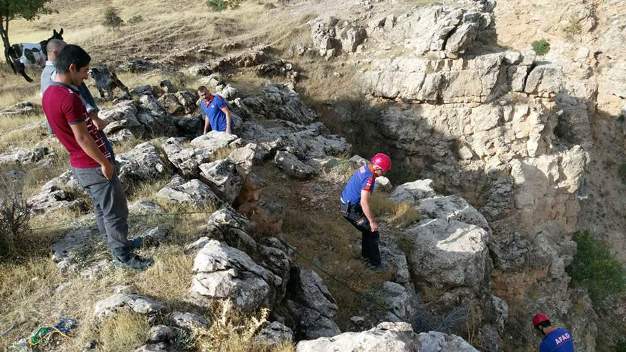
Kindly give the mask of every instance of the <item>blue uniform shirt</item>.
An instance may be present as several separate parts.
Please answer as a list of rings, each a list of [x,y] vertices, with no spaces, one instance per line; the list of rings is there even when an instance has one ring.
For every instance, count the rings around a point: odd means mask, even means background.
[[[210,103],[203,99],[200,103],[200,107],[202,111],[205,116],[209,121],[212,130],[217,131],[226,131],[227,124],[226,115],[221,109],[228,106],[224,99],[218,95],[213,95]],[[231,121],[231,128],[233,127]]]
[[[375,184],[375,176],[372,171],[370,171],[369,167],[366,165],[358,169],[349,180],[343,190],[341,197],[342,203],[359,204],[361,199],[361,191],[364,190],[371,192],[374,190]]]
[[[574,352],[573,340],[570,332],[563,328],[557,328],[544,337],[540,345],[540,352]]]

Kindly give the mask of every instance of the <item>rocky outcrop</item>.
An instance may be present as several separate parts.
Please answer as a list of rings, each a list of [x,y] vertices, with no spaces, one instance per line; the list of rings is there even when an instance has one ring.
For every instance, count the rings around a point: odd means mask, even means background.
[[[317,18],[311,22],[311,34],[314,46],[318,50],[320,55],[328,57],[336,56],[342,53],[350,53],[355,52],[357,48],[367,37],[367,33],[364,27],[347,21],[343,21],[331,16]]]
[[[336,301],[323,283],[318,274],[313,271],[297,268],[293,268],[289,284],[288,294],[286,298],[286,306],[291,315],[292,315],[296,325],[295,331],[297,337],[312,339],[325,336],[334,336],[340,333],[339,328],[334,320],[337,309]]]
[[[290,328],[279,322],[275,321],[268,324],[259,331],[256,336],[255,339],[257,342],[265,345],[275,346],[286,343],[292,343],[293,339],[293,332]]]
[[[218,159],[220,159],[218,153],[238,146],[241,142],[236,136],[222,132],[211,131],[211,132],[196,138],[191,141],[190,145],[184,144],[184,140],[179,138],[168,138],[162,146],[165,153],[172,164],[181,171],[182,174],[189,177],[198,176],[200,172],[199,165]]]
[[[423,220],[417,225],[406,230],[406,237],[413,241],[408,259],[413,275],[419,278],[420,282],[426,282],[438,288],[451,287],[468,287],[478,291],[486,278],[488,261],[488,250],[487,245],[489,238],[488,232],[477,226],[454,220],[449,220],[445,218]]]
[[[237,107],[241,112],[243,117],[253,118],[262,120],[265,119],[279,119],[301,124],[311,123],[317,119],[317,114],[303,103],[296,92],[284,85],[276,84],[266,86],[262,89],[259,95],[246,97],[237,102]]]
[[[139,182],[144,182],[163,178],[171,175],[171,169],[170,165],[167,161],[163,160],[157,148],[150,142],[145,142],[136,146],[131,150],[125,153],[118,155],[116,159],[119,164],[118,176],[123,183],[128,184]]]
[[[273,287],[280,285],[279,278],[266,269],[257,264],[244,252],[213,240],[207,243],[200,251],[194,260],[192,285],[191,292],[202,302],[230,299],[237,308],[250,312],[255,311],[263,305],[270,305],[273,298]]]
[[[95,303],[94,314],[97,318],[102,318],[110,315],[121,309],[128,309],[136,313],[153,315],[159,313],[164,309],[164,305],[152,299],[138,294],[122,293],[117,293]]]
[[[15,164],[26,165],[35,163],[40,161],[47,157],[51,152],[47,147],[41,146],[32,149],[14,148],[11,152],[0,154],[0,165],[11,164]]]
[[[478,351],[458,336],[434,332],[416,334],[408,323],[398,323],[384,322],[379,324],[375,328],[361,332],[348,332],[329,338],[320,338],[310,341],[300,341],[295,348],[297,352],[347,351],[373,352],[378,351],[400,352],[419,351],[446,351],[473,352]]]
[[[301,161],[294,155],[288,152],[284,151],[278,151],[274,159],[276,166],[288,175],[297,179],[306,179],[311,177],[316,174],[315,170],[309,165],[305,164]]]
[[[227,202],[232,204],[233,202],[238,196],[243,184],[243,178],[238,171],[235,163],[229,159],[222,159],[209,163],[199,165],[202,177],[206,180],[209,186],[216,192]]]
[[[187,182],[175,178],[172,182],[157,192],[156,196],[168,202],[186,204],[190,206],[200,207],[211,206],[218,206],[222,201],[207,185],[196,179],[193,179]]]

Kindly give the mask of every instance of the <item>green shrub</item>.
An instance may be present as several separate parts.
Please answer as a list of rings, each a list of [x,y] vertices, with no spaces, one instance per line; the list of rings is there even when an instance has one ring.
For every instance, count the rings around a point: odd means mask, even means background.
[[[131,24],[135,24],[138,23],[143,22],[144,19],[143,18],[141,15],[136,15],[134,16],[133,16],[127,20],[127,23]]]
[[[572,263],[567,270],[574,284],[586,288],[594,304],[599,306],[608,297],[622,293],[626,290],[626,271],[622,265],[614,256],[610,251],[608,246],[601,241],[594,239],[588,231],[583,232],[579,232],[574,235],[574,240],[577,244],[577,251]]]
[[[547,40],[543,39],[539,40],[532,43],[532,47],[536,54],[542,56],[540,55],[544,55],[548,53],[550,49],[550,44]]]
[[[239,7],[239,6],[243,0],[207,0],[207,3],[208,7],[215,11],[222,11],[228,8],[232,8],[231,9]]]
[[[618,170],[618,174],[624,184],[626,184],[626,163],[625,163],[621,165]]]
[[[118,14],[117,8],[109,7],[105,10],[102,26],[116,28],[122,25],[123,24],[123,20],[122,19]]]

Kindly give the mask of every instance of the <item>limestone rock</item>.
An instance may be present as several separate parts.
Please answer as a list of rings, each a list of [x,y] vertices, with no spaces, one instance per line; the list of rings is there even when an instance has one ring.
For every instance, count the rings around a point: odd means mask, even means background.
[[[290,328],[279,322],[273,321],[262,328],[256,336],[255,339],[258,342],[267,345],[279,345],[282,343],[291,343],[293,340],[293,332]]]
[[[148,341],[152,343],[156,343],[163,342],[170,343],[174,340],[176,335],[173,329],[165,325],[158,325],[150,328],[148,335]]]
[[[25,165],[31,164],[43,160],[46,156],[50,154],[50,150],[47,147],[40,146],[30,149],[18,148],[14,148],[11,152],[0,154],[0,165],[13,163]]]
[[[211,205],[215,206],[220,204],[222,202],[219,198],[207,185],[196,179],[193,179],[183,184],[175,186],[167,186],[158,191],[156,196],[169,202],[180,203],[185,203],[189,205],[200,207]]]
[[[180,328],[191,330],[198,328],[205,328],[209,326],[209,321],[203,317],[197,314],[188,312],[180,312],[176,311],[171,313],[169,317],[173,324]]]
[[[84,255],[93,247],[95,242],[100,238],[97,232],[90,229],[80,228],[69,232],[61,239],[53,243],[52,248],[52,258],[61,271],[75,271],[81,268],[81,265],[84,261]]]
[[[200,165],[201,174],[214,191],[215,191],[228,203],[232,203],[238,196],[241,190],[243,183],[243,179],[237,170],[236,165],[229,159],[222,159],[209,163]]]
[[[94,315],[98,318],[106,317],[116,312],[117,310],[127,308],[136,313],[143,314],[156,314],[160,312],[164,309],[164,305],[150,298],[137,294],[125,294],[117,293],[97,302],[96,303],[94,309]]]
[[[417,205],[421,199],[433,197],[435,196],[435,192],[432,187],[433,180],[427,179],[423,180],[417,180],[412,182],[408,182],[398,186],[391,194],[389,198],[397,202],[408,202],[411,204]]]
[[[263,88],[260,94],[256,96],[252,96],[241,99],[238,106],[242,111],[242,116],[261,120],[266,119],[280,119],[301,124],[309,123],[317,119],[317,114],[303,103],[297,93],[286,86],[278,84],[273,84]]]
[[[439,332],[431,331],[427,333],[420,333],[418,336],[419,345],[422,351],[447,351],[470,352],[478,352],[478,350],[476,349],[460,337],[453,335],[449,335]]]
[[[369,330],[360,332],[348,332],[331,337],[322,337],[315,340],[298,342],[296,348],[296,352],[315,352],[338,351],[351,351],[374,352],[382,351],[393,352],[399,352],[420,351],[418,342],[410,324],[406,323],[394,323],[384,322]],[[441,349],[435,349],[429,350],[425,349],[423,351],[438,351]]]
[[[311,177],[316,174],[315,170],[311,166],[307,165],[302,162],[294,155],[288,152],[284,151],[279,151],[274,158],[274,162],[278,168],[282,170],[288,175],[295,178],[300,179],[306,179]]]
[[[487,258],[488,254],[487,243],[489,239],[489,233],[476,226],[454,220],[438,219],[426,219],[406,231],[405,235],[412,243],[409,259],[412,274],[437,287],[453,287],[464,286],[478,290],[487,272]]]
[[[409,322],[413,321],[415,316],[417,313],[417,298],[414,292],[399,284],[394,282],[387,281],[383,283],[382,290],[380,294],[382,297],[382,301],[388,310],[383,318],[385,321],[398,322],[404,321]]]
[[[337,308],[336,302],[317,273],[309,270],[294,268],[292,271],[291,278],[288,284],[287,307],[296,322],[296,334],[305,338],[316,338],[324,336],[334,336],[340,333],[339,327],[333,320],[336,314]]]
[[[123,183],[127,184],[135,182],[144,182],[154,180],[168,176],[171,172],[169,164],[161,158],[160,154],[156,147],[150,142],[145,142],[136,146],[131,150],[123,154],[117,156],[117,160],[120,165],[118,176]]]
[[[276,279],[273,274],[257,264],[244,252],[213,240],[203,247],[194,260],[193,272],[194,276],[192,282],[191,292],[202,302],[216,300],[230,299],[237,308],[247,311],[255,311],[263,304],[268,305],[272,299],[272,287]]]
[[[427,198],[420,200],[418,208],[424,217],[435,219],[439,218],[448,220],[454,220],[478,226],[488,231],[491,231],[487,222],[484,216],[473,207],[464,199],[455,195],[449,196]]]

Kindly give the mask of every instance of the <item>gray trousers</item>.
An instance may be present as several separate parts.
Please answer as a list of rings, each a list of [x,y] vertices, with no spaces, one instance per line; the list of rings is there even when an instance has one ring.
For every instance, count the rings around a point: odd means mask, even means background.
[[[129,255],[129,243],[127,239],[128,231],[128,211],[127,200],[120,183],[119,179],[116,174],[110,181],[104,177],[100,167],[94,168],[72,168],[74,174],[79,183],[87,192],[90,196],[94,204],[94,208],[98,229],[103,236],[106,235],[106,240],[109,248],[114,256],[124,258]]]

